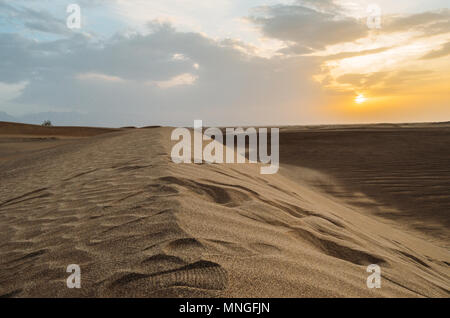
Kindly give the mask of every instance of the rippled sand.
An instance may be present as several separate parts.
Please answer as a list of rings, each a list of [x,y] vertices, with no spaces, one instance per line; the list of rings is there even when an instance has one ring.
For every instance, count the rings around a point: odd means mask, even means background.
[[[170,128],[125,129],[113,130],[89,128],[48,128],[0,123],[0,295],[8,297],[123,297],[269,297],[448,297],[450,286],[449,219],[450,151],[450,125],[407,125],[335,127],[293,127],[281,129],[281,171],[275,175],[260,175],[258,164],[173,164],[170,158]],[[382,288],[368,290],[366,266],[377,263],[382,269]],[[80,264],[82,289],[68,289],[66,267],[70,264]]]

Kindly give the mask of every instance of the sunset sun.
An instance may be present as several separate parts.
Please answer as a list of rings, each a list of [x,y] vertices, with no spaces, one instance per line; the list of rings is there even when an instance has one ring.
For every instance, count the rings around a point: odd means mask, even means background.
[[[359,94],[359,95],[355,97],[355,101],[357,104],[361,104],[365,102],[367,99],[363,94]]]

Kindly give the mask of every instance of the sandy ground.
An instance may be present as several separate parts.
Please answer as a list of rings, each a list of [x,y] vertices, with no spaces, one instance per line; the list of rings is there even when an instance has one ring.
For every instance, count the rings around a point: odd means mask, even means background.
[[[382,125],[335,127],[290,127],[282,129],[280,140],[281,170],[277,175],[261,175],[257,164],[173,164],[170,158],[170,128],[108,130],[91,128],[48,128],[0,123],[0,295],[6,297],[359,297],[449,297],[450,281],[449,225],[450,141],[450,125]],[[382,285],[380,289],[368,289],[366,266],[377,263],[382,269]],[[81,289],[66,288],[66,266],[79,263],[81,270]]]

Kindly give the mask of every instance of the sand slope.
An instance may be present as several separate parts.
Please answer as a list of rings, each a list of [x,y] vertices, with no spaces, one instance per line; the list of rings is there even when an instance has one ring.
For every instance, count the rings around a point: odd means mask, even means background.
[[[450,208],[450,123],[437,123],[435,124],[393,124],[313,127],[309,129],[294,127],[282,130],[280,153],[283,163],[299,168],[308,168],[325,174],[327,178],[315,178],[311,183],[333,195],[344,199],[361,208],[366,208],[375,214],[407,225],[450,244],[449,228],[450,224],[449,212]]]
[[[0,170],[0,295],[7,297],[43,296],[74,297],[108,297],[112,296],[161,297],[169,296],[278,297],[418,297],[448,297],[450,284],[450,255],[444,240],[428,239],[390,219],[386,221],[363,207],[352,205],[345,199],[323,190],[311,178],[312,172],[289,162],[278,175],[261,176],[257,165],[175,165],[170,159],[170,128],[124,130],[82,139],[32,152],[2,161]],[[376,263],[382,267],[382,288],[370,290],[366,286],[366,265]],[[67,289],[65,282],[68,275],[65,271],[68,264],[80,264],[82,273],[82,289]],[[328,176],[323,172],[313,171],[313,175]]]

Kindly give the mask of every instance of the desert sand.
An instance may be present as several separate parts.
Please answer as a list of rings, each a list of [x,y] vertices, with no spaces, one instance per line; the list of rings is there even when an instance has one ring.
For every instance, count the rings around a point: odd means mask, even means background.
[[[258,164],[175,164],[170,159],[172,127],[152,127],[145,129],[111,129],[68,127],[47,127],[0,123],[0,296],[5,297],[450,297],[449,211],[450,203],[450,124],[367,125],[349,126],[284,127],[280,135],[280,173],[273,175],[260,175]],[[382,269],[381,288],[369,289],[366,285],[368,264],[378,264]],[[81,268],[81,289],[69,289],[66,285],[68,264],[79,264]]]

